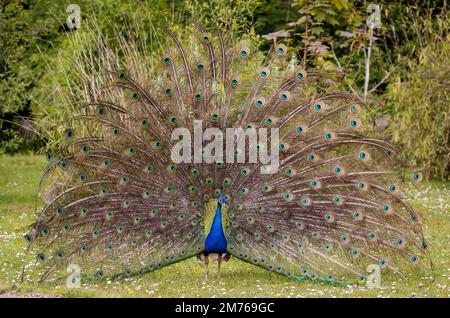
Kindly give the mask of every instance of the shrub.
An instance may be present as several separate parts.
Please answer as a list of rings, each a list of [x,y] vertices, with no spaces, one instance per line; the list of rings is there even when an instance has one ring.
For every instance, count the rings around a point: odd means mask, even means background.
[[[403,81],[398,77],[390,85],[388,89],[388,96],[393,103],[393,123],[390,127],[394,141],[400,143],[403,147],[403,158],[413,165],[421,167],[430,175],[445,179],[449,178],[449,167],[450,155],[449,151],[450,117],[449,91],[450,85],[450,37],[446,36],[431,43],[423,49],[417,62],[411,61],[408,73]]]

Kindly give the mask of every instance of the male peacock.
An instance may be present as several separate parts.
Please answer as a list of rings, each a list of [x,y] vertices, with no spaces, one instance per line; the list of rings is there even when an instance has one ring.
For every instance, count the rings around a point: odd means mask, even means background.
[[[217,253],[219,262],[232,256],[278,274],[300,280],[308,279],[331,283],[349,279],[349,274],[364,282],[367,264],[377,264],[402,276],[402,268],[429,259],[417,214],[398,194],[400,182],[404,180],[395,163],[396,149],[385,141],[366,136],[368,128],[362,122],[362,110],[354,96],[340,91],[337,81],[318,72],[307,72],[297,65],[284,44],[275,43],[268,56],[264,57],[244,38],[236,40],[231,33],[217,30],[208,32],[194,25],[195,35],[179,37],[167,29],[167,50],[155,59],[128,39],[120,38],[119,47],[113,50],[100,38],[95,48],[100,58],[96,60],[89,54],[76,57],[84,88],[78,109],[68,123],[65,140],[50,158],[42,180],[50,180],[46,203],[26,239],[29,243],[28,250],[37,256],[43,279],[60,277],[69,263],[80,264],[82,273],[92,278],[125,277],[155,270],[195,256],[203,255],[207,267],[209,253]],[[203,128],[241,128],[245,131],[262,128],[277,128],[279,132],[279,166],[275,173],[262,173],[263,163],[245,160],[253,148],[236,149],[233,162],[173,162],[171,155],[176,141],[170,137],[175,128],[187,127],[191,133],[198,127],[199,120]],[[410,175],[414,183],[422,178],[420,171]],[[265,145],[257,144],[257,152],[263,151]]]

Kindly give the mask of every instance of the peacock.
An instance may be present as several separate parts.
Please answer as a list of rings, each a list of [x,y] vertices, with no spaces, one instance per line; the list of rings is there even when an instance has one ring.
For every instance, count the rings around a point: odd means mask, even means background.
[[[406,277],[405,270],[420,263],[431,263],[418,215],[400,194],[402,184],[408,180],[415,184],[422,179],[422,172],[405,172],[396,147],[374,135],[369,124],[365,124],[364,105],[352,94],[344,91],[339,78],[330,73],[308,70],[299,64],[294,50],[276,40],[266,55],[246,35],[238,37],[225,27],[206,28],[195,24],[186,32],[168,29],[163,52],[148,52],[132,39],[121,34],[114,48],[99,34],[94,50],[99,58],[87,53],[74,58],[82,80],[74,111],[66,122],[62,138],[48,160],[40,185],[45,194],[44,203],[26,237],[28,254],[35,258],[40,280],[45,281],[65,277],[68,264],[79,264],[84,278],[93,279],[119,279],[147,273],[195,257],[204,261],[206,279],[211,255],[217,259],[219,276],[221,262],[233,257],[279,275],[299,281],[308,280],[332,284],[367,281],[366,267],[374,263],[382,269]],[[180,139],[173,139],[175,129],[183,129],[192,135],[181,161],[175,162],[173,154]],[[244,137],[233,141],[236,147],[230,153],[224,146],[230,137],[225,132],[229,127],[244,132]],[[266,128],[266,139],[242,145],[238,141],[250,139],[250,133]],[[196,129],[205,132],[210,128],[224,132],[194,143]],[[258,159],[269,152],[278,155],[275,168]],[[213,149],[206,147],[213,139],[223,143]],[[214,160],[206,161],[208,149]],[[231,153],[231,159],[217,155]],[[249,160],[254,152],[258,160]]]

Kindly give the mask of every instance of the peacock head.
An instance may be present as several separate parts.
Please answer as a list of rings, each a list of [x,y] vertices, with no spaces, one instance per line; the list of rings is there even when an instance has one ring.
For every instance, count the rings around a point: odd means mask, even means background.
[[[220,205],[225,205],[226,203],[226,199],[225,195],[221,194],[220,194],[218,202]]]

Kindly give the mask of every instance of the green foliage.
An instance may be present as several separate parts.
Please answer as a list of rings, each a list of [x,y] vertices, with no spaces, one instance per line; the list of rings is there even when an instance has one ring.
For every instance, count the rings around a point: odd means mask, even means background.
[[[19,137],[17,131],[16,131],[12,129],[5,129],[4,131],[3,129],[3,134],[6,138],[2,140],[0,140],[0,154],[9,153],[14,153],[20,148],[24,141]]]
[[[63,135],[74,106],[87,99],[82,95],[86,92],[84,85],[86,76],[90,76],[89,80],[100,75],[84,74],[83,70],[87,61],[97,61],[98,67],[103,56],[99,56],[98,39],[101,34],[101,41],[119,50],[118,56],[127,55],[122,41],[126,41],[138,48],[147,58],[146,62],[149,70],[153,68],[152,63],[159,58],[151,58],[161,52],[161,48],[165,43],[166,34],[163,28],[170,26],[175,33],[184,32],[197,32],[186,28],[186,24],[193,20],[200,28],[204,25],[214,24],[224,28],[230,28],[236,33],[245,33],[251,41],[254,36],[254,31],[249,29],[251,25],[250,21],[254,8],[258,5],[258,1],[231,1],[226,5],[221,5],[222,1],[213,1],[207,2],[192,0],[184,2],[182,6],[177,2],[171,7],[158,0],[154,0],[139,4],[132,4],[119,1],[106,4],[102,2],[94,2],[88,6],[80,6],[82,10],[82,23],[80,29],[67,33],[60,43],[55,53],[46,56],[46,70],[41,78],[41,83],[34,88],[33,92],[36,102],[31,104],[34,116],[38,121],[41,132],[46,138],[46,150],[50,150]],[[95,67],[90,70],[96,72]]]
[[[74,32],[84,32],[94,20],[99,32],[106,34],[112,39],[116,38],[113,31],[116,26],[130,25],[136,21],[140,21],[139,28],[146,31],[141,34],[147,46],[152,47],[157,41],[157,37],[162,34],[162,27],[171,23],[171,19],[179,19],[180,11],[183,6],[175,6],[176,1],[172,2],[153,0],[133,4],[128,1],[122,1],[80,0],[76,2],[81,8],[81,28],[77,30],[70,30],[65,23],[68,16],[67,8],[73,1],[66,0],[60,1],[15,0],[7,2],[0,2],[0,67],[0,117],[9,120],[4,122],[0,130],[0,152],[8,152],[23,149],[23,145],[30,145],[35,144],[24,140],[23,134],[18,132],[21,127],[10,123],[15,121],[15,117],[22,115],[43,118],[45,113],[51,115],[46,121],[40,122],[40,126],[46,131],[58,130],[55,126],[55,118],[62,119],[54,111],[63,109],[64,103],[57,105],[61,100],[54,90],[53,84],[58,81],[61,86],[68,86],[67,77],[63,74],[67,69],[62,63],[61,54],[73,51],[67,38]],[[59,72],[55,71],[56,66],[60,67]]]
[[[22,110],[27,103],[26,92],[29,87],[29,74],[30,70],[25,68],[19,63],[24,57],[27,52],[27,42],[25,15],[22,5],[17,1],[13,1],[8,3],[2,2],[0,5],[0,81],[0,112],[3,113],[14,111]]]
[[[411,62],[405,80],[398,75],[389,87],[388,96],[393,103],[394,124],[391,128],[394,141],[401,143],[404,147],[403,155],[407,161],[425,170],[430,174],[439,176],[444,179],[449,177],[450,150],[450,103],[449,99],[450,87],[450,36],[438,39],[420,51],[420,58],[418,62]]]
[[[286,28],[287,24],[292,21],[296,21],[300,17],[298,11],[292,7],[292,1],[266,0],[263,5],[256,8],[255,13],[255,26],[257,34],[264,35],[272,32],[281,30]]]
[[[79,2],[82,19],[80,29],[67,30],[61,37],[57,46],[53,52],[42,57],[44,61],[45,71],[41,74],[39,84],[32,88],[32,92],[34,99],[30,106],[39,130],[46,140],[46,151],[53,147],[67,128],[66,124],[70,116],[74,106],[79,104],[83,86],[83,77],[87,76],[81,72],[81,65],[77,64],[82,60],[99,60],[98,49],[96,41],[97,36],[101,34],[104,41],[110,43],[111,47],[120,47],[118,34],[129,36],[125,40],[135,43],[150,52],[155,51],[162,45],[163,28],[171,24],[171,19],[182,13],[175,10],[171,3],[154,0],[141,3],[131,3],[123,1],[106,2],[102,1],[93,1]],[[63,18],[67,17],[64,4],[62,12]],[[118,52],[119,56],[124,52]]]
[[[248,33],[253,27],[253,18],[255,10],[265,2],[258,0],[210,0],[206,1],[202,0],[189,0],[185,2],[185,10],[190,19],[194,22],[204,26],[207,26],[212,24],[218,26],[226,26],[235,32],[240,33]]]

